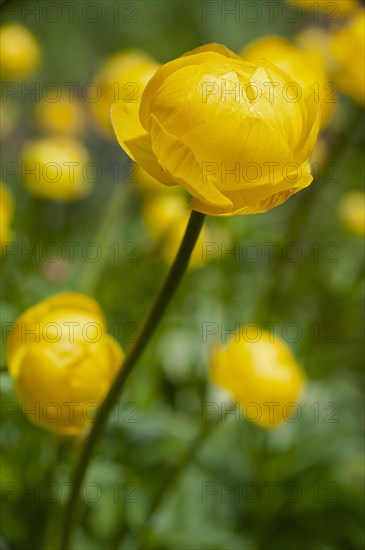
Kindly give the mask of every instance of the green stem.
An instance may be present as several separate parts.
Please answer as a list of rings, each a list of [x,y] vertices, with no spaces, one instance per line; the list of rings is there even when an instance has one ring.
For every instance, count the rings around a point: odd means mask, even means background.
[[[92,458],[92,454],[99,439],[107,419],[121,392],[133,368],[142,354],[154,333],[166,310],[187,268],[191,255],[204,222],[205,215],[197,212],[192,211],[182,243],[162,289],[155,302],[141,330],[137,340],[128,353],[123,364],[106,397],[99,410],[98,417],[91,430],[86,440],[78,462],[75,469],[71,486],[73,489],[66,509],[62,539],[62,550],[70,549],[71,538],[80,491],[89,464]]]

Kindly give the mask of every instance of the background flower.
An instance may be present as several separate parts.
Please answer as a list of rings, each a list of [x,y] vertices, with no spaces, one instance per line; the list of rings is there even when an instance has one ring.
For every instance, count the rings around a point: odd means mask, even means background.
[[[255,327],[241,327],[225,346],[215,346],[211,361],[211,377],[213,382],[229,391],[235,401],[248,410],[250,403],[254,409],[253,417],[249,417],[259,426],[267,428],[274,428],[288,418],[288,409],[295,407],[304,384],[305,376],[288,347],[281,341],[266,331],[259,330]]]
[[[18,24],[7,24],[0,27],[0,69],[2,79],[21,79],[29,76],[32,72],[36,70],[40,62],[41,53],[39,45],[35,37],[29,29],[22,25]]]
[[[55,136],[26,143],[22,152],[22,173],[25,186],[34,195],[57,201],[70,201],[82,198],[89,194],[93,185],[92,175],[87,170],[87,164],[89,160],[89,153],[81,143],[70,138]]]
[[[15,382],[17,394],[26,411],[37,411],[29,415],[29,419],[46,429],[62,434],[76,435],[90,425],[97,406],[101,403],[122,363],[123,353],[120,347],[106,331],[105,318],[97,303],[88,297],[74,293],[65,293],[47,299],[23,313],[17,320],[8,339],[8,357],[9,371]]]

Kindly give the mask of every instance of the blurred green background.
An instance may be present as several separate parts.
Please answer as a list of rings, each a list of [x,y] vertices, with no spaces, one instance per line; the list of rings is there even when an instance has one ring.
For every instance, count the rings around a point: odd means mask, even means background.
[[[265,215],[208,220],[208,224],[223,235],[217,245],[240,250],[239,258],[217,254],[208,262],[188,273],[149,348],[132,375],[115,417],[111,418],[87,476],[91,492],[83,498],[81,520],[72,546],[79,550],[107,548],[292,550],[363,549],[363,316],[362,312],[363,240],[344,231],[338,215],[338,203],[346,191],[361,188],[363,180],[362,135],[363,114],[348,98],[342,97],[334,120],[327,132],[330,144],[352,118],[358,121],[341,138],[334,178],[323,172],[321,181]],[[5,181],[15,198],[14,237],[19,246],[36,247],[41,257],[17,253],[2,258],[2,325],[14,321],[24,310],[45,297],[64,290],[76,290],[95,296],[107,316],[110,329],[126,350],[169,268],[151,242],[142,218],[140,193],[126,179],[129,161],[116,142],[100,135],[90,120],[82,139],[103,171],[90,198],[72,204],[58,204],[32,197],[22,186],[19,170]],[[284,3],[279,3],[273,22],[266,2],[132,1],[75,2],[72,22],[65,2],[59,2],[63,16],[52,24],[41,12],[46,2],[10,2],[2,8],[2,22],[17,21],[29,26],[41,44],[43,59],[40,69],[26,84],[79,82],[78,91],[93,78],[105,58],[124,48],[139,47],[162,63],[206,42],[220,42],[236,51],[255,38],[272,33],[290,37],[314,21],[309,11],[293,23],[283,16]],[[309,379],[301,407],[301,418],[268,432],[231,415],[214,429],[170,488],[155,515],[145,522],[148,505],[198,432],[205,403],[217,399],[207,377],[211,345],[223,338],[224,322],[230,330],[238,324],[257,323],[264,327],[276,322],[276,334],[288,342]],[[30,423],[20,413],[3,415],[1,469],[3,512],[1,549],[57,549],[62,511],[68,494],[67,483],[78,448],[59,449],[57,437]],[[18,111],[17,129],[2,144],[2,163],[17,163],[25,140],[42,135],[34,121],[34,96],[23,97],[21,89],[11,97]],[[42,258],[43,247],[53,241],[64,251],[60,273]],[[91,242],[99,243],[103,251],[101,262],[84,261],[83,247]],[[1,372],[3,404],[16,401],[10,376]],[[121,206],[109,230],[104,232],[106,212],[118,200]],[[288,261],[286,244],[294,242],[301,254],[297,261]],[[240,5],[240,15],[222,18],[222,8]],[[204,323],[217,323],[217,335],[204,338]],[[62,492],[51,497],[42,490],[51,480]],[[66,242],[77,242],[75,261],[69,262]],[[248,11],[250,3],[262,7],[259,19]],[[254,262],[246,243],[253,243],[260,257]],[[131,263],[125,258],[130,246],[137,251]],[[202,17],[209,3],[218,14]],[[266,243],[278,243],[273,259]],[[1,365],[6,363],[3,332]],[[39,19],[29,12],[41,9]],[[15,493],[6,494],[11,482]],[[116,242],[121,253],[115,258]]]

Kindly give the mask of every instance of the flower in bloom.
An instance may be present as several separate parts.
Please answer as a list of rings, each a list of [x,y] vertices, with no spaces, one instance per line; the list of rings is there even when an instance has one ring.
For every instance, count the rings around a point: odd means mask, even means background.
[[[327,15],[326,22],[336,21],[336,16],[345,16],[359,8],[359,4],[358,0],[338,0],[335,2],[330,2],[327,0],[318,0],[314,3],[310,0],[286,0],[292,4],[295,4],[301,8],[307,10],[311,10],[315,14],[319,11]]]
[[[189,218],[189,214],[184,197],[170,189],[170,193],[166,193],[151,197],[146,200],[143,209],[143,218],[153,239],[160,247],[163,256],[168,263],[172,263],[183,237]],[[203,227],[196,244],[189,263],[189,268],[197,268],[203,266],[203,249],[204,243],[212,240],[206,227]]]
[[[42,99],[36,107],[36,118],[39,126],[46,134],[54,134],[70,136],[78,136],[82,131],[85,124],[85,117],[82,104],[78,99],[72,96],[69,92],[63,91],[57,99],[57,101],[50,101],[46,98]]]
[[[247,410],[247,417],[263,428],[273,428],[279,425],[292,411],[292,405],[296,403],[303,388],[305,376],[286,344],[266,331],[261,331],[252,325],[240,329],[225,346],[216,346],[213,351],[211,363],[211,378],[214,383],[228,391],[236,402],[242,406],[243,411]],[[254,404],[255,413],[248,413],[249,409],[248,404]]]
[[[11,80],[16,79],[21,79],[26,77],[36,70],[39,64],[41,55],[39,46],[33,34],[25,27],[19,24],[5,24],[0,29],[0,71],[2,78]]]
[[[42,427],[60,434],[75,435],[83,431],[90,423],[95,407],[101,403],[121,366],[124,355],[122,349],[107,332],[105,318],[98,304],[92,299],[77,293],[66,293],[53,296],[28,309],[16,320],[8,339],[8,364],[9,372],[15,382],[16,393],[30,419]]]
[[[337,64],[333,76],[343,92],[351,97],[360,105],[364,105],[365,101],[365,10],[363,9],[355,13],[346,26],[334,33],[332,39],[332,52]]]
[[[92,188],[93,177],[88,170],[89,154],[83,144],[76,140],[69,138],[56,136],[29,142],[25,145],[22,154],[22,178],[27,189],[34,195],[56,201],[71,201],[85,197],[91,192]]]
[[[324,61],[328,73],[331,74],[333,68],[334,60],[331,51],[331,34],[328,29],[316,26],[308,26],[295,35],[294,40],[295,45],[301,49],[316,54]]]
[[[341,220],[345,228],[351,233],[355,235],[364,236],[365,234],[365,193],[359,190],[357,191],[353,190],[346,193],[341,199],[339,207],[339,212]]]
[[[0,242],[1,250],[3,249],[3,245],[11,240],[12,236],[12,232],[10,226],[13,217],[14,207],[13,198],[7,189],[1,181],[0,183]]]
[[[117,53],[107,60],[93,80],[98,86],[100,91],[95,101],[90,102],[90,107],[96,123],[101,132],[108,136],[113,136],[113,130],[110,119],[110,110],[112,105],[115,101],[119,101],[127,103],[131,109],[138,108],[141,96],[146,85],[149,80],[159,67],[159,64],[147,54],[141,50],[131,49]]]
[[[312,180],[308,158],[315,144],[320,124],[318,104],[310,97],[294,98],[289,76],[274,65],[265,62],[255,63],[247,62],[223,46],[212,43],[192,51],[162,66],[149,81],[142,96],[139,109],[124,102],[115,103],[112,108],[112,120],[118,141],[127,154],[145,170],[163,184],[170,185],[179,184],[194,197],[190,207],[203,213],[222,216],[264,212],[282,203],[292,195],[310,184]]]
[[[298,48],[282,37],[276,36],[267,36],[250,44],[241,51],[241,55],[245,60],[255,62],[260,62],[260,60],[269,61],[287,73],[292,81],[298,85],[297,92],[306,96],[312,96],[315,101],[319,102],[321,110],[321,127],[324,128],[328,123],[337,101],[337,97],[332,84],[332,92],[325,64],[321,56],[312,51],[305,51]]]

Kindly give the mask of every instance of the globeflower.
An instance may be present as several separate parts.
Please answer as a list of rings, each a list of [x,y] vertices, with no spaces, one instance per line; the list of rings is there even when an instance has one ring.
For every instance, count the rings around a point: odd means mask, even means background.
[[[13,217],[14,209],[14,202],[12,196],[5,186],[1,181],[0,183],[0,246],[2,252],[3,245],[11,241],[12,236],[12,232],[10,226]]]
[[[337,64],[333,72],[333,76],[343,92],[351,97],[360,105],[364,105],[365,101],[365,10],[363,9],[355,13],[346,26],[333,34],[332,41],[332,52]]]
[[[234,400],[242,406],[243,411],[247,410],[247,417],[263,428],[276,428],[290,413],[291,409],[296,403],[304,386],[305,376],[286,344],[282,341],[268,332],[259,330],[249,325],[240,329],[226,345],[216,346],[213,351],[211,362],[211,378],[214,383],[228,391]],[[250,403],[255,411],[252,417],[248,413]]]
[[[85,430],[92,420],[92,414],[104,398],[120,367],[124,356],[122,349],[107,332],[105,318],[98,304],[92,299],[77,293],[65,293],[50,297],[25,311],[16,321],[9,335],[7,352],[9,373],[14,380],[17,395],[31,421],[57,434],[76,435]]]
[[[365,193],[360,190],[354,190],[352,191],[348,191],[342,198],[339,205],[339,210],[340,218],[344,227],[351,233],[360,236],[365,236]]]
[[[100,88],[100,93],[96,101],[90,102],[90,107],[96,123],[101,132],[108,136],[113,136],[113,130],[110,119],[110,111],[112,104],[116,101],[125,102],[132,109],[138,109],[141,96],[146,85],[149,80],[159,67],[159,65],[156,61],[143,51],[135,49],[131,49],[116,53],[104,63],[100,70],[93,80]]]
[[[25,27],[19,24],[5,24],[0,29],[0,68],[1,78],[10,80],[26,78],[37,69],[41,57],[39,45],[32,33]]]
[[[149,81],[142,95],[139,110],[122,101],[112,106],[112,121],[118,141],[127,154],[145,170],[163,184],[181,186],[193,197],[191,208],[201,213],[224,216],[264,212],[282,203],[292,195],[310,184],[312,180],[308,158],[316,142],[320,121],[318,104],[309,96],[296,97],[289,76],[274,65],[265,62],[255,63],[247,62],[223,46],[212,44],[196,49],[162,66]]]
[[[326,127],[333,112],[335,105],[338,100],[333,83],[330,83],[325,64],[320,55],[313,51],[305,51],[291,44],[290,42],[279,36],[268,36],[251,43],[240,52],[243,59],[254,62],[259,62],[260,60],[269,61],[287,73],[292,81],[298,85],[297,92],[306,96],[312,96],[316,102],[319,102],[321,111],[321,128]]]
[[[72,201],[86,197],[92,190],[93,177],[86,168],[90,158],[88,152],[81,142],[70,138],[53,136],[48,138],[30,141],[25,146],[22,153],[22,178],[27,189],[34,195],[56,201]]]
[[[77,136],[81,133],[85,125],[85,117],[82,104],[77,98],[70,96],[69,92],[63,91],[57,101],[50,101],[46,99],[42,99],[36,108],[36,117],[38,125],[45,133],[52,135]]]

